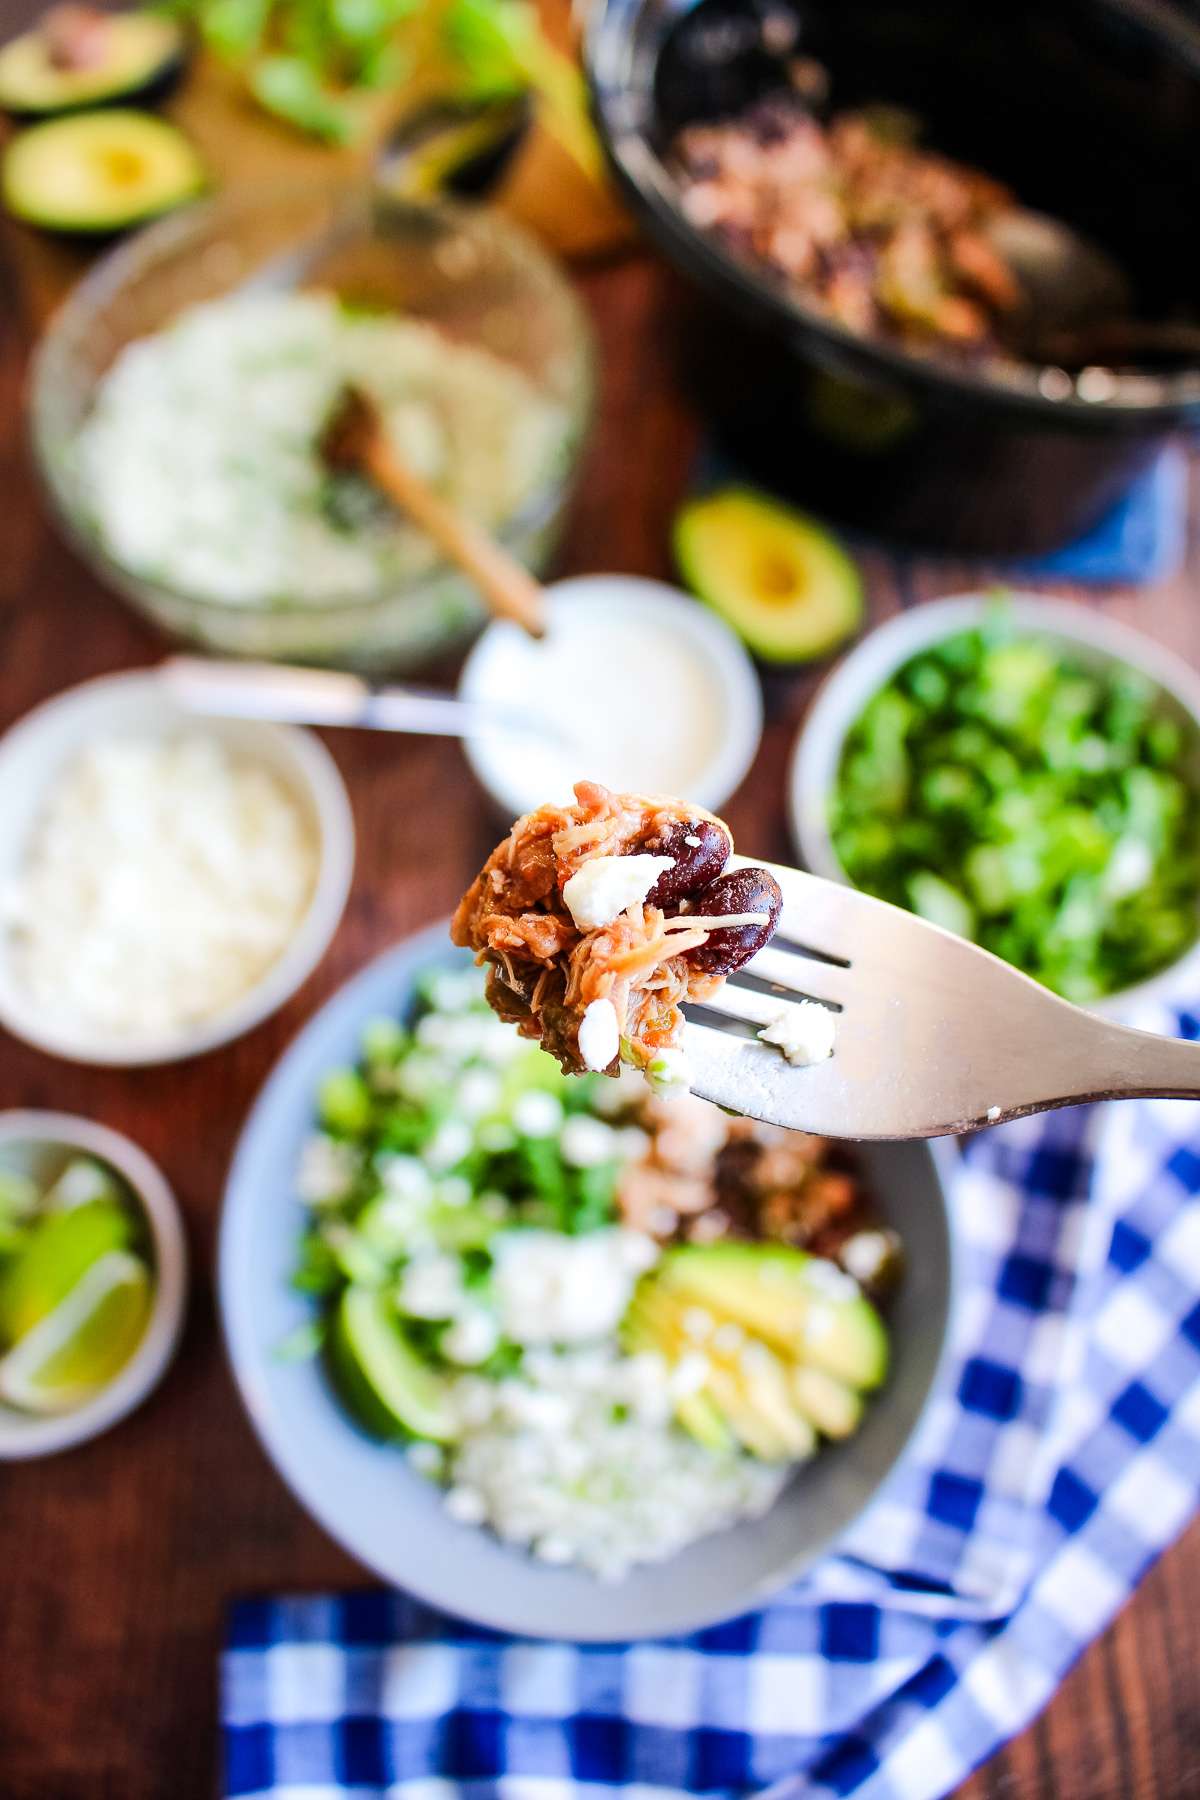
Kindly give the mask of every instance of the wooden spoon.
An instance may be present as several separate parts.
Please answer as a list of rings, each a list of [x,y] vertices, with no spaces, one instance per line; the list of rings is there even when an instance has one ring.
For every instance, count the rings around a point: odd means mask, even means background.
[[[544,591],[522,564],[480,527],[451,506],[403,461],[388,439],[374,402],[356,386],[347,385],[337,400],[319,441],[320,454],[332,470],[358,473],[413,520],[437,545],[446,557],[475,583],[492,615],[515,622],[536,639],[545,635],[546,619]]]

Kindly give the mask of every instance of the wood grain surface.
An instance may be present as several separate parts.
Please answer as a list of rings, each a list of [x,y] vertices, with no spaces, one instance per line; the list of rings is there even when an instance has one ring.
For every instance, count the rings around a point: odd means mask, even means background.
[[[492,843],[495,825],[456,744],[333,733],[328,740],[350,788],[361,845],[353,894],[340,933],[320,969],[286,1009],[236,1045],[182,1066],[141,1072],[89,1070],[55,1062],[0,1035],[0,1106],[58,1107],[92,1116],[130,1134],[166,1171],[186,1214],[194,1270],[189,1319],[181,1354],[151,1402],[100,1441],[60,1457],[0,1470],[0,1797],[4,1800],[209,1800],[217,1785],[216,1666],[225,1604],[243,1592],[361,1586],[370,1578],[310,1523],[266,1461],[239,1406],[221,1350],[212,1289],[221,1187],[238,1129],[263,1078],[300,1026],[340,983],[386,945],[445,914]],[[1126,1800],[1200,1795],[1200,1530],[1195,1527],[1155,1568],[1113,1629],[1088,1652],[1040,1720],[965,1785],[970,1800]],[[563,563],[566,572],[611,569],[668,577],[667,525],[686,484],[699,426],[671,369],[672,285],[650,259],[636,256],[579,278],[599,335],[603,376],[598,417]],[[15,302],[11,263],[0,299],[0,727],[49,694],[91,675],[154,660],[163,643],[93,581],[55,537],[40,503],[25,451],[20,400],[31,322]],[[768,679],[768,726],[757,765],[726,811],[743,850],[785,860],[784,775],[787,752],[818,677],[799,673]],[[1200,546],[1193,536],[1186,575],[1158,588],[1088,597],[1200,663]],[[980,568],[866,553],[871,619],[978,581]]]

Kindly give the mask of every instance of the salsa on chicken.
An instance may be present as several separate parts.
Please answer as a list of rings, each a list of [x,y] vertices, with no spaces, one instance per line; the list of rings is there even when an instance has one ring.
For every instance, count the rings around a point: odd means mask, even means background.
[[[672,798],[614,793],[596,783],[580,782],[572,806],[545,805],[519,819],[491,856],[456,910],[450,936],[488,966],[487,997],[492,1009],[552,1054],[566,1072],[601,1071],[615,1076],[622,1061],[642,1070],[659,1090],[685,1087],[687,1070],[679,1046],[685,1000],[704,1001],[771,939],[782,907],[781,889],[765,868],[726,868],[734,845],[728,827],[711,813]]]

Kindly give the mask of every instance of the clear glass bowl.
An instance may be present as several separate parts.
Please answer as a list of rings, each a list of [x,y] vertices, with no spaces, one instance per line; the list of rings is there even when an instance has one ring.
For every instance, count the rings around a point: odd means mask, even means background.
[[[74,442],[105,370],[128,342],[161,329],[185,308],[247,286],[331,289],[349,300],[422,318],[518,367],[564,414],[563,440],[552,478],[498,535],[535,572],[545,567],[556,546],[592,405],[593,359],[589,327],[565,278],[532,240],[493,214],[446,205],[401,203],[364,186],[307,183],[244,190],[197,204],[147,229],[103,259],[55,315],[33,360],[30,423],[36,462],[60,520],[77,549],[101,579],[170,633],[225,654],[402,670],[467,639],[483,620],[472,584],[444,564],[399,588],[287,605],[276,601],[253,608],[183,591],[119,565],[108,553],[88,512],[75,471]]]

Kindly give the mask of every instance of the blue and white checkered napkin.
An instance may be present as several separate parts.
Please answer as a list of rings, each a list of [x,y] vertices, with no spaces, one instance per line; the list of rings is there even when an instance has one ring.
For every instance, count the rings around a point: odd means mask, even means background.
[[[689,1638],[610,1648],[510,1640],[438,1615],[397,1593],[250,1601],[234,1608],[223,1666],[226,1794],[269,1800],[335,1800],[347,1794],[421,1800],[644,1800],[771,1791],[771,1799],[930,1800],[945,1793],[1031,1718],[1194,1510],[1200,1481],[1200,1110],[1176,1101],[1055,1114],[985,1133],[968,1146],[955,1197],[961,1249],[961,1294],[948,1377],[911,1452],[839,1554],[765,1609]],[[1179,1016],[1171,1027],[1198,1038],[1200,1018]]]

